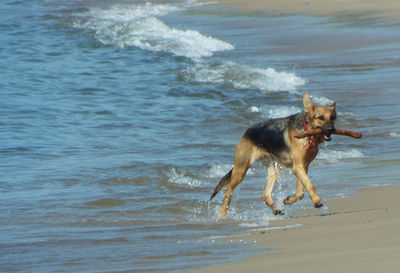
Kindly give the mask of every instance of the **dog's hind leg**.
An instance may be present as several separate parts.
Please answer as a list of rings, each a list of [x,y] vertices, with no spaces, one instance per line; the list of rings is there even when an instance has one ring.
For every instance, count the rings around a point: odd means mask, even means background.
[[[285,205],[289,205],[294,203],[300,200],[304,197],[304,193],[303,186],[300,180],[298,178],[297,180],[297,186],[296,193],[294,195],[286,197],[283,201],[283,202]]]
[[[274,203],[272,199],[272,193],[274,186],[279,174],[279,170],[278,170],[276,165],[275,164],[271,164],[268,168],[268,174],[267,181],[264,192],[262,196],[262,197],[265,202],[272,210],[275,216],[276,215],[283,214],[281,208],[277,207]]]
[[[226,216],[231,201],[233,190],[240,184],[244,177],[249,167],[235,167],[235,165],[232,171],[232,175],[230,183],[227,185],[224,198],[223,201],[222,207],[220,212],[220,216],[222,217]]]
[[[233,191],[242,181],[247,171],[258,157],[257,149],[248,139],[242,138],[238,143],[235,150],[234,159],[234,164],[231,175],[230,179],[229,184],[226,185],[226,190],[225,195],[220,213],[221,218],[222,217],[226,216],[231,200]]]

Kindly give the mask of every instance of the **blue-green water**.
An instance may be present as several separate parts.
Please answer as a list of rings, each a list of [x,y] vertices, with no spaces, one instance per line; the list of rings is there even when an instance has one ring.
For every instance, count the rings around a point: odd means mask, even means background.
[[[221,242],[218,237],[246,233],[250,230],[268,227],[269,220],[276,218],[261,200],[267,170],[257,164],[249,171],[226,221],[217,221],[222,196],[207,204],[210,194],[222,176],[231,168],[234,146],[247,127],[264,119],[288,115],[302,110],[301,99],[304,91],[308,91],[316,103],[326,104],[336,101],[338,106],[337,127],[361,131],[365,136],[361,141],[335,135],[332,142],[324,145],[310,172],[310,177],[321,196],[326,199],[340,197],[363,187],[398,183],[400,157],[400,45],[399,26],[363,15],[322,17],[279,16],[266,12],[248,13],[223,9],[217,6],[183,1],[7,1],[0,2],[0,193],[0,272],[173,272],[253,255],[256,242],[233,241]],[[286,170],[278,182],[275,198],[279,200],[295,190],[294,177]],[[285,211],[312,207],[309,199],[305,198]]]

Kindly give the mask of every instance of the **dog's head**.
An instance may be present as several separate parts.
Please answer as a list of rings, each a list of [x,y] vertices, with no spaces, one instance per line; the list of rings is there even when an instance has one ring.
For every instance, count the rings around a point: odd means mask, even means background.
[[[336,118],[336,102],[329,106],[323,106],[315,105],[307,93],[305,93],[303,97],[303,102],[304,108],[308,118],[310,124],[309,126],[313,128],[318,128],[322,129],[323,133],[324,140],[329,141],[331,140],[330,134],[335,130],[334,126]]]

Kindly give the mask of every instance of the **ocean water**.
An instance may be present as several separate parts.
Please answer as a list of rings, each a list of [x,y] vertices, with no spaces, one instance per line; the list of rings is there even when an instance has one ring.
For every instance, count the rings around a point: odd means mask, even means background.
[[[400,45],[399,26],[385,19],[372,18],[367,14],[340,14],[328,17],[310,17],[303,14],[288,16],[260,11],[250,13],[192,1],[123,1],[63,0],[33,1],[4,0],[0,2],[0,172],[0,272],[181,272],[188,269],[236,260],[258,253],[257,243],[235,239],[235,235],[269,227],[269,222],[276,218],[261,200],[267,170],[259,163],[253,166],[234,196],[234,202],[226,221],[218,221],[222,193],[208,204],[210,194],[223,175],[232,167],[233,149],[247,127],[264,119],[285,116],[302,111],[301,97],[306,90],[318,104],[337,103],[338,116],[337,127],[363,132],[361,141],[335,135],[330,143],[322,145],[320,153],[310,169],[310,177],[323,199],[341,198],[364,187],[399,183],[400,143]],[[295,180],[289,170],[284,170],[277,184],[274,197],[278,202],[295,190]],[[283,207],[286,212],[312,207],[307,196],[295,205]]]

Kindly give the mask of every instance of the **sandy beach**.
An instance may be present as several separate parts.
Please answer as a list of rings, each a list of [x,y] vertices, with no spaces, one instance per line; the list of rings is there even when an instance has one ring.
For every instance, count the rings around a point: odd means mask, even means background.
[[[359,0],[333,0],[329,1],[321,0],[289,0],[275,1],[267,0],[263,1],[259,0],[250,0],[246,1],[240,0],[220,0],[216,2],[221,5],[229,5],[237,9],[253,11],[258,10],[269,10],[284,13],[304,13],[312,15],[326,15],[335,13],[354,12],[369,13],[369,15],[378,17],[383,16],[388,16],[396,21],[400,21],[400,2],[395,0],[387,0],[377,1],[369,0],[365,1]]]
[[[260,256],[247,259],[236,263],[221,265],[193,271],[198,273],[209,272],[328,272],[341,272],[363,273],[370,272],[400,272],[400,206],[397,200],[400,193],[400,186],[386,186],[366,189],[350,198],[327,201],[328,209],[325,216],[323,211],[314,210],[302,211],[300,215],[292,215],[295,217],[288,220],[274,221],[271,226],[280,226],[301,225],[297,227],[273,230],[260,231],[243,238],[244,240],[257,241],[257,247],[273,248],[277,250],[268,251]]]

